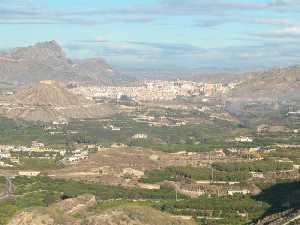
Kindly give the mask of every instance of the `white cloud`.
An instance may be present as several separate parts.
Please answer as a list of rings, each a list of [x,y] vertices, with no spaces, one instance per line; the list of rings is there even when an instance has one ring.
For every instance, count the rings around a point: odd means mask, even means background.
[[[299,26],[295,26],[293,27],[289,27],[281,29],[275,30],[273,32],[274,34],[281,35],[299,35],[300,33],[300,26],[298,27]]]

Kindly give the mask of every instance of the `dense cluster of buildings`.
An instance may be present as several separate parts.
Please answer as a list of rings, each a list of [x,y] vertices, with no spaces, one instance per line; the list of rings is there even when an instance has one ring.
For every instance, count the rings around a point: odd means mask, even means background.
[[[198,82],[178,80],[174,81],[169,81],[153,80],[151,81],[145,81],[142,85],[138,86],[133,86],[129,87],[125,86],[114,86],[92,87],[79,87],[72,89],[74,93],[83,95],[91,99],[94,98],[99,98],[120,99],[125,96],[137,101],[168,101],[173,100],[179,97],[202,96],[213,96],[219,94],[224,94],[235,86],[232,84],[226,86],[220,83],[211,84],[209,83]]]

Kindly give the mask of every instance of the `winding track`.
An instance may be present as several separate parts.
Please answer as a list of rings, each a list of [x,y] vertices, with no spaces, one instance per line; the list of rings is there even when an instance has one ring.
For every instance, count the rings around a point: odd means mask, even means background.
[[[5,179],[6,177],[6,184],[5,191],[4,195],[0,197],[0,201],[2,201],[7,199],[11,197],[13,186],[11,180],[11,178],[6,176]]]

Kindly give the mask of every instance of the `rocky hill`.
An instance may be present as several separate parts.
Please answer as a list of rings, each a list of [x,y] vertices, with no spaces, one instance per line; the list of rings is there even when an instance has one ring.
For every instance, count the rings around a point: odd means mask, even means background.
[[[227,100],[227,110],[237,115],[244,114],[248,112],[257,115],[274,111],[286,110],[287,106],[292,106],[296,108],[300,106],[300,66],[294,66],[292,67],[276,69],[263,72],[249,74],[251,75],[245,79],[241,79],[241,83],[229,93]]]
[[[81,96],[77,96],[70,92],[65,88],[57,82],[52,80],[45,80],[47,81],[42,81],[37,85],[33,87],[17,92],[14,98],[17,102],[23,104],[27,105],[48,106],[53,106],[64,107],[68,106],[77,105],[90,104],[91,102]]]
[[[75,82],[86,83],[96,85],[109,84],[111,85],[123,79],[122,76],[111,67],[102,59],[96,59],[81,61],[75,63],[68,59],[62,48],[58,44],[55,40],[50,42],[38,43],[32,46],[14,49],[7,52],[0,53],[0,87],[8,87],[6,86],[14,87],[34,84],[42,80],[57,80],[65,82]]]
[[[190,225],[196,224],[192,221],[184,221],[174,218],[167,214],[163,214],[157,210],[148,207],[140,206],[122,206],[98,212],[95,209],[97,202],[94,196],[90,195],[85,195],[76,198],[64,200],[58,203],[56,203],[46,208],[39,208],[26,210],[16,215],[9,223],[9,225],[59,225],[79,225],[83,224],[88,225],[120,225],[124,224],[131,225]]]
[[[117,85],[122,84],[133,80],[127,76],[122,75],[122,76],[118,73],[109,65],[103,60],[99,58],[93,58],[95,59],[90,59],[78,61],[73,66],[73,67],[77,74],[80,74],[84,79],[84,83],[91,84],[112,85],[119,84]],[[102,74],[101,76],[97,76],[97,74]]]
[[[243,80],[241,84],[235,89],[233,91],[231,96],[235,98],[242,98],[246,100],[261,101],[266,101],[283,100],[284,98],[289,99],[293,98],[300,99],[300,66],[294,66],[292,67],[275,69],[263,72],[251,74],[247,79]]]
[[[2,107],[0,107],[0,112],[10,118],[27,120],[30,121],[39,121],[50,122],[60,120],[66,120],[78,118],[99,118],[113,114],[113,109],[108,105],[103,104],[99,105],[82,97],[69,92],[64,86],[55,81],[48,80],[46,81],[42,81],[36,86],[18,92],[14,95],[2,100]]]
[[[300,224],[300,210],[299,210],[292,209],[281,212],[272,214],[258,221],[255,225],[280,225],[278,224],[285,225],[293,225]]]

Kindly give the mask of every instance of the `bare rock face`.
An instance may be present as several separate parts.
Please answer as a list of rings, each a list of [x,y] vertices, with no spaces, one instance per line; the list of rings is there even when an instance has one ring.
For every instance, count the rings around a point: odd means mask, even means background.
[[[97,203],[95,197],[91,195],[84,195],[76,198],[64,200],[58,203],[53,204],[47,208],[41,208],[26,210],[18,214],[10,221],[8,225],[79,225],[83,224],[88,225],[158,225],[195,225],[194,220],[183,220],[176,218],[174,218],[170,215],[148,207],[140,206],[134,206],[130,205],[113,208],[99,213],[95,208]]]
[[[81,61],[75,63],[68,59],[63,50],[56,41],[49,41],[51,42],[38,43],[32,46],[21,48],[17,48],[4,53],[0,53],[0,86],[8,86],[15,87],[35,84],[42,80],[56,80],[66,82],[78,82],[97,85],[108,84],[113,84],[117,80],[122,78],[119,74],[102,59],[96,59]]]

